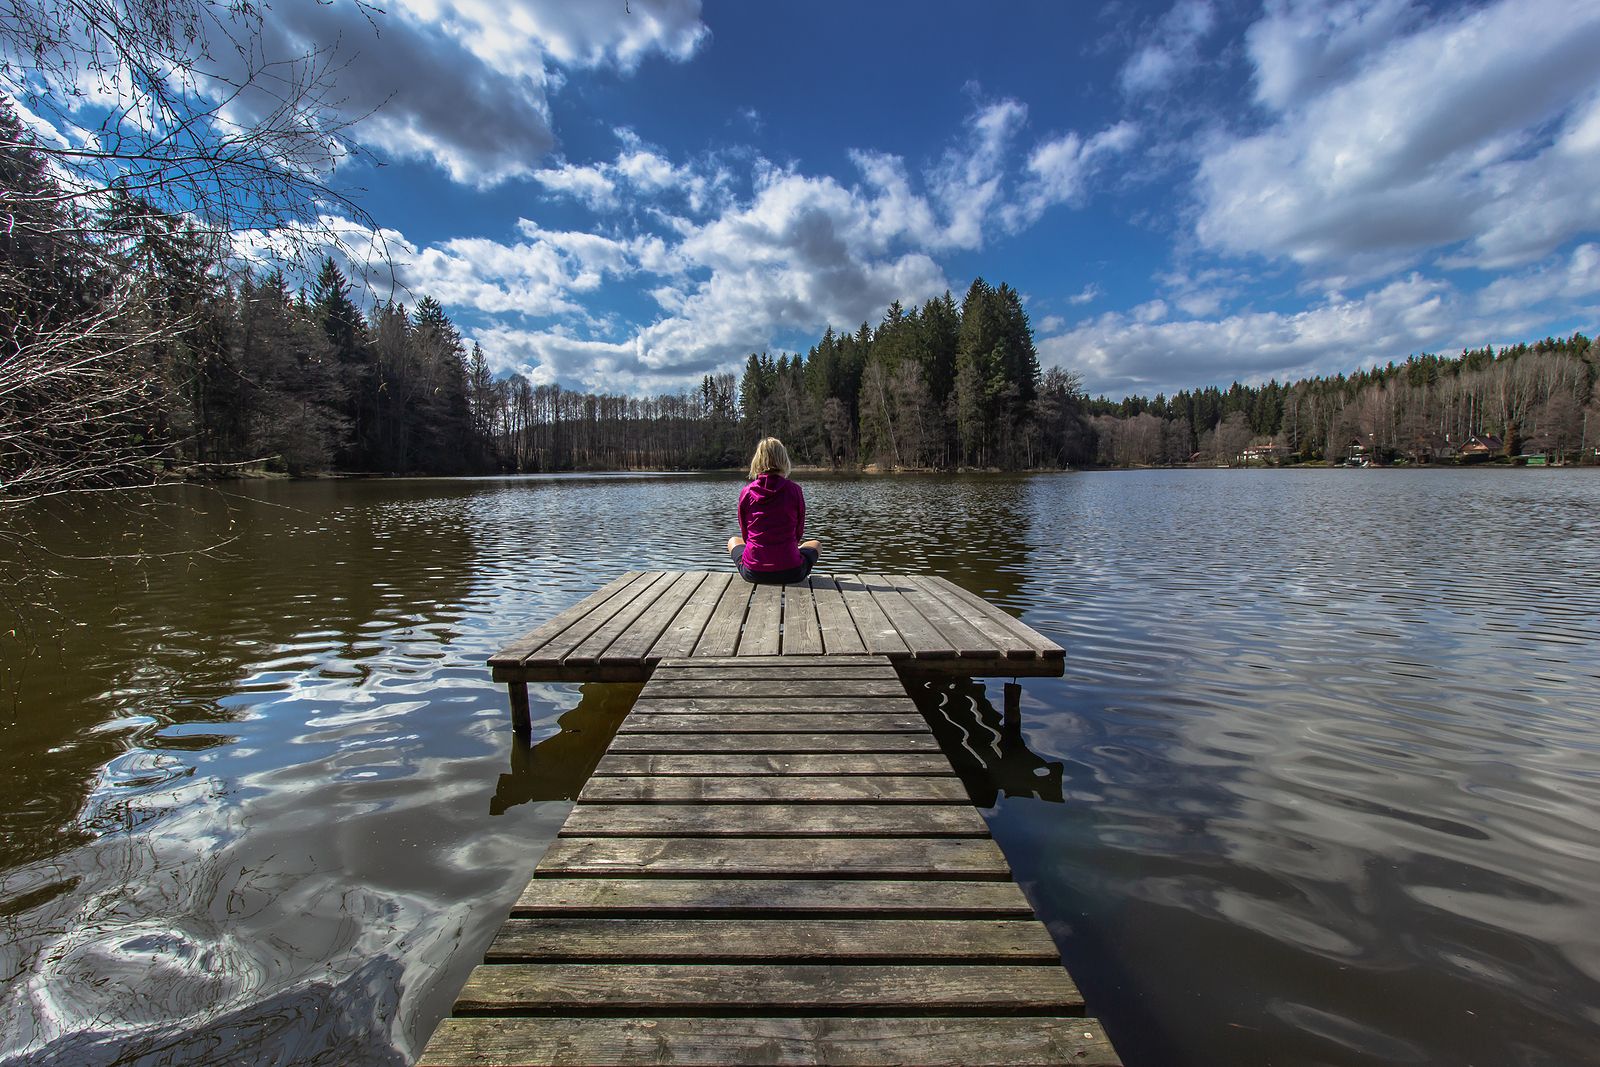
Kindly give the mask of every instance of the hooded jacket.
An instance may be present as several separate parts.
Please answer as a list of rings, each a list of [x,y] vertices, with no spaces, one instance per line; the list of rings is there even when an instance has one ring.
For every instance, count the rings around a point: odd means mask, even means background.
[[[803,536],[805,509],[804,497],[798,484],[774,472],[765,472],[743,489],[738,502],[738,516],[740,532],[746,543],[742,559],[745,567],[753,571],[780,571],[800,567],[803,562],[798,546]]]

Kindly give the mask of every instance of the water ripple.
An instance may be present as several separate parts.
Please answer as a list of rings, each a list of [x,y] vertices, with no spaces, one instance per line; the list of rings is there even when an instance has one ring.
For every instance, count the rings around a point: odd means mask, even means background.
[[[1197,471],[1027,477],[808,479],[809,521],[831,570],[941,573],[1021,616],[1068,649],[1064,677],[1026,681],[1019,722],[1006,720],[1000,682],[942,682],[913,692],[1128,1064],[1582,1063],[1600,1046],[1600,759],[1600,581],[1587,561],[1600,538],[1600,479],[1592,472],[1480,471],[1402,473]],[[64,568],[50,591],[61,621],[21,677],[0,843],[0,974],[0,1063],[261,1062],[402,1064],[414,1057],[495,930],[638,689],[624,686],[533,685],[534,743],[511,742],[503,697],[481,666],[486,655],[627,568],[721,567],[738,480],[720,477],[612,476],[265,484],[223,494],[182,488],[137,508],[51,513],[59,543],[140,547],[144,562]]]

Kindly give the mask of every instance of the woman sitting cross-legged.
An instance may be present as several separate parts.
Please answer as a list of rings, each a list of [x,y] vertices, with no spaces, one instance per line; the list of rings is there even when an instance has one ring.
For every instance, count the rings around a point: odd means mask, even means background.
[[[764,438],[758,445],[750,465],[751,482],[741,491],[737,509],[740,535],[728,538],[727,548],[733,563],[747,582],[767,584],[787,584],[802,581],[809,575],[819,555],[820,543],[815,539],[803,540],[805,502],[800,486],[789,478],[792,467],[784,445],[776,438]]]

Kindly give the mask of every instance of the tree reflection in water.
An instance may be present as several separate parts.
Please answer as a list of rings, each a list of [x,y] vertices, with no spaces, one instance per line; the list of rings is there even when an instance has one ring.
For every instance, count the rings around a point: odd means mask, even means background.
[[[516,805],[533,801],[575,800],[606,750],[642,687],[638,685],[611,683],[586,683],[580,687],[580,704],[558,718],[559,732],[532,744],[508,731],[511,740],[510,773],[499,775],[489,813],[497,816]]]
[[[962,779],[975,805],[992,808],[1000,797],[1030,797],[1053,803],[1063,803],[1063,763],[1045,760],[1029,749],[1022,735],[1020,711],[1020,686],[1008,682],[1005,713],[994,708],[983,682],[968,678],[911,680],[905,686],[928,721],[943,750]]]

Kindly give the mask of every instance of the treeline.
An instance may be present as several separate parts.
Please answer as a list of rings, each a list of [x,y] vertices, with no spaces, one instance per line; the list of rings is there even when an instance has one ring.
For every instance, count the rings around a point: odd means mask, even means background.
[[[1505,347],[1468,349],[1455,358],[1424,354],[1355,374],[1252,386],[1234,382],[1226,391],[1213,388],[1148,399],[1135,396],[1116,402],[1103,397],[1088,402],[1096,464],[1240,463],[1248,449],[1284,462],[1341,462],[1356,455],[1380,461],[1435,462],[1453,460],[1474,443],[1506,457],[1534,451],[1556,458],[1593,462],[1593,447],[1600,443],[1600,353],[1589,337],[1580,334]]]
[[[314,284],[292,295],[280,273],[211,292],[203,344],[182,346],[181,361],[169,361],[170,398],[169,451],[175,462],[209,464],[265,460],[293,474],[322,472],[458,474],[624,468],[720,466],[732,461],[737,420],[732,375],[708,376],[696,391],[648,398],[580,394],[553,384],[534,386],[526,377],[495,378],[480,344],[468,348],[439,302],[424,296],[413,308],[387,302],[365,316],[351,299],[347,281],[332,260],[324,260]]]
[[[835,333],[831,327],[805,355],[750,355],[740,383],[740,412],[751,433],[780,436],[803,461],[837,466],[874,464],[885,468],[1030,467],[1071,465],[1091,459],[1093,446],[1077,377],[1055,368],[1042,376],[1028,318],[1018,293],[1005,283],[993,288],[980,278],[973,283],[958,308],[949,292],[909,310],[894,302],[876,328],[864,323],[853,333]]]
[[[412,307],[389,302],[364,315],[336,264],[325,259],[311,284],[296,291],[281,272],[245,278],[226,266],[227,234],[209,234],[124,190],[86,201],[66,194],[10,107],[0,100],[0,185],[7,207],[6,225],[0,228],[0,309],[9,342],[0,354],[0,497],[15,501],[72,490],[149,482],[171,472],[259,463],[294,474],[340,471],[453,474],[616,467],[689,467],[731,465],[744,450],[733,375],[707,376],[697,390],[652,398],[597,396],[493,376],[481,347],[469,350],[439,302],[425,296]]]

